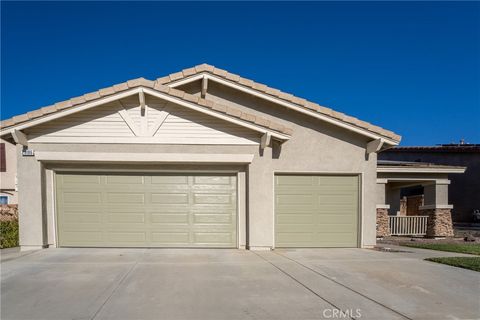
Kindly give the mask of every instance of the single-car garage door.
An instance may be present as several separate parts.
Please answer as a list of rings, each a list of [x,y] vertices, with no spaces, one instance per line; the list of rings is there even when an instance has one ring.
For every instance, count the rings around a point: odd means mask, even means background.
[[[56,191],[58,240],[59,246],[103,247],[237,247],[236,180],[235,175],[205,174],[90,174],[63,173],[56,175]]]
[[[359,176],[331,176],[309,175],[275,175],[275,247],[358,247],[358,240]]]

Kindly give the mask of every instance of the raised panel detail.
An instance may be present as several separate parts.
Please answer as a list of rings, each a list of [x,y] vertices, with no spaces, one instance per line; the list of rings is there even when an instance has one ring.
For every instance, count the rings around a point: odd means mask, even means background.
[[[358,176],[328,176],[306,175],[276,175],[275,180],[275,243],[277,247],[357,247],[358,239],[359,185]]]

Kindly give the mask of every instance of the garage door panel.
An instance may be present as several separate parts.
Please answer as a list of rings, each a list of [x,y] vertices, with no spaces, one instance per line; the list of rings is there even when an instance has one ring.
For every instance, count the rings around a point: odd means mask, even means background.
[[[112,223],[144,223],[145,221],[145,215],[143,214],[108,214],[107,217],[107,222]]]
[[[188,185],[188,176],[180,175],[158,175],[156,176],[152,176],[151,179],[151,183],[153,184],[157,184],[166,185],[164,184],[178,186],[183,184],[184,185]]]
[[[100,230],[98,231],[64,231],[63,235],[67,241],[73,244],[74,243],[76,244],[85,242],[90,243],[94,243],[102,241],[103,235],[101,231]]]
[[[142,193],[121,192],[121,193],[117,192],[119,193],[106,193],[106,200],[108,203],[121,204],[130,204],[141,205],[145,203],[145,195],[146,194]]]
[[[227,194],[211,193],[204,193],[206,194],[199,193],[195,193],[193,198],[194,204],[198,204],[202,205],[209,204],[214,205],[221,204],[219,205],[231,204],[234,202],[234,198],[232,197],[231,193]]]
[[[300,206],[292,205],[293,206],[283,205],[279,206],[277,205],[275,209],[276,215],[281,215],[286,214],[293,215],[306,214],[310,214],[314,211],[314,206],[308,205],[304,205]]]
[[[279,186],[285,185],[288,186],[296,185],[294,186],[306,186],[306,185],[310,186],[314,184],[315,182],[315,178],[317,177],[305,175],[303,176],[277,176],[276,179],[276,184]]]
[[[107,185],[114,184],[126,184],[130,186],[133,185],[143,185],[145,177],[141,176],[133,176],[131,175],[119,176],[109,175],[111,176],[106,176],[106,183]]]
[[[151,196],[151,202],[154,204],[188,204],[189,200],[189,196],[188,193],[152,193]]]
[[[194,178],[193,176],[193,181],[194,185],[202,185],[206,186],[223,185],[231,186],[233,181],[232,177],[226,176],[209,177],[203,176],[195,176]]]
[[[318,196],[318,205],[321,206],[329,205],[334,206],[342,206],[346,204],[354,205],[357,201],[356,197],[355,197],[350,194],[322,194]]]
[[[229,225],[233,223],[233,219],[232,215],[226,214],[194,214],[193,217],[193,223],[198,224],[225,224]]]
[[[100,204],[102,201],[102,195],[101,193],[91,192],[66,192],[62,194],[62,199],[65,204],[70,204],[75,205],[87,203],[92,204]]]
[[[284,175],[276,175],[275,180],[275,241],[277,247],[357,247],[358,211],[358,197],[359,191],[358,176],[332,176]]]
[[[294,245],[296,246],[300,244],[304,245],[311,244],[315,239],[315,233],[313,232],[307,232],[301,231],[303,232],[281,232],[277,233],[277,245],[281,246]]]
[[[346,224],[338,223],[323,223],[321,222],[315,229],[315,231],[323,234],[336,233],[334,234],[343,233],[355,233],[356,227],[357,226],[353,223],[344,223]]]
[[[102,217],[101,213],[82,212],[80,213],[65,213],[64,218],[65,223],[97,223],[101,222],[101,217]]]
[[[107,237],[107,242],[122,244],[128,244],[134,242],[140,243],[140,244],[145,242],[146,238],[146,233],[144,232],[137,232],[125,231],[123,232],[108,232],[106,233]]]
[[[311,205],[315,203],[313,201],[314,195],[312,194],[307,194],[301,193],[297,194],[293,194],[289,193],[291,194],[281,194],[277,195],[276,199],[276,203],[280,206],[284,205],[289,206],[297,206],[295,205],[304,206],[313,206]]]
[[[151,237],[151,242],[154,244],[163,245],[167,244],[188,245],[190,242],[189,232],[152,232]]]
[[[156,225],[157,224],[179,224],[188,225],[189,221],[189,213],[187,212],[181,212],[177,213],[169,213],[165,214],[161,213],[150,214],[151,222],[152,223]]]
[[[350,212],[346,214],[339,214],[335,212],[331,212],[333,213],[327,213],[320,216],[317,216],[317,221],[321,224],[335,223],[338,224],[349,224],[356,225],[356,219],[352,218],[351,212]]]
[[[346,176],[332,175],[330,176],[327,175],[323,176],[317,176],[319,183],[319,185],[338,186],[342,186],[351,187],[356,185],[358,181],[358,177],[356,176]]]
[[[194,242],[201,244],[209,244],[221,246],[222,244],[232,242],[234,237],[233,233],[229,232],[196,232],[192,235],[194,235]]]
[[[236,247],[236,177],[229,175],[212,175],[204,174],[182,175],[178,174],[152,175],[109,174],[105,175],[84,174],[57,174],[57,205],[58,239],[60,246],[114,246],[139,247]]]
[[[66,186],[72,185],[76,186],[79,184],[83,184],[83,183],[92,185],[93,184],[99,185],[101,183],[100,179],[102,179],[98,176],[88,175],[68,175],[61,177],[61,182],[63,182],[63,185]]]
[[[279,226],[282,224],[292,224],[296,223],[301,224],[310,224],[314,223],[315,219],[314,215],[310,214],[294,213],[296,214],[278,214],[277,217],[277,222]]]

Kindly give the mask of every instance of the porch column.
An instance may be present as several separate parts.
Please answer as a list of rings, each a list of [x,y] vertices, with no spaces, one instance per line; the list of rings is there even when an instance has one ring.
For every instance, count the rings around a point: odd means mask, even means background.
[[[389,211],[388,209],[390,215],[394,215],[395,216],[400,215],[400,202],[401,188],[397,187],[393,188],[389,185],[387,185],[386,190],[386,202],[391,205],[390,206]]]
[[[389,180],[385,179],[377,179],[377,183],[376,192],[377,196],[376,215],[376,237],[381,238],[390,235],[388,214],[388,210],[390,206],[386,204],[386,186]]]
[[[424,205],[419,208],[423,215],[428,215],[427,230],[427,237],[450,237],[454,235],[451,214],[452,205],[448,204],[448,186],[450,182],[449,180],[438,180],[430,184],[424,184]]]

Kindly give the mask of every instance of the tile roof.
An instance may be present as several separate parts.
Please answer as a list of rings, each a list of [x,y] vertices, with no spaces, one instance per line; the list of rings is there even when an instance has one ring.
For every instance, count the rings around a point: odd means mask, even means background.
[[[448,145],[424,146],[404,146],[396,147],[384,150],[382,153],[386,153],[390,152],[394,153],[403,152],[426,152],[459,153],[480,152],[480,144],[452,144]]]
[[[456,168],[461,169],[465,167],[459,166],[445,165],[432,163],[422,162],[401,161],[393,160],[377,160],[377,166],[380,167],[402,167],[423,168]]]
[[[226,106],[188,94],[180,90],[168,87],[169,83],[202,73],[209,73],[238,84],[297,105],[307,110],[318,113],[354,126],[388,138],[397,142],[402,138],[393,132],[380,127],[322,106],[304,99],[295,96],[239,76],[207,64],[202,64],[197,66],[190,68],[159,78],[154,81],[141,78],[135,79],[90,93],[64,101],[5,120],[0,123],[0,128],[4,129],[24,122],[66,109],[71,108],[77,105],[132,88],[140,86],[148,87],[182,99],[187,101],[196,103],[205,107],[240,119],[261,126],[289,135],[292,134],[292,129],[264,118],[250,114],[234,108]]]
[[[222,69],[217,68],[211,65],[206,64],[202,64],[191,68],[185,69],[180,72],[173,73],[169,75],[157,79],[156,81],[161,84],[167,84],[201,73],[209,73],[233,82],[250,88],[285,101],[295,104],[308,110],[313,111],[344,122],[391,139],[395,141],[400,141],[401,137],[393,132],[372,124],[333,110],[302,98],[281,91],[239,76]]]
[[[153,81],[142,78],[138,78],[93,92],[77,97],[72,98],[64,101],[58,102],[53,105],[45,107],[1,121],[0,126],[1,130],[35,119],[76,107],[81,104],[92,101],[140,86],[153,89],[188,102],[192,102],[205,108],[210,109],[219,113],[228,115],[246,122],[260,126],[287,135],[292,135],[293,129],[270,120],[263,117],[245,112],[239,109],[224,105],[189,94],[177,89],[171,88],[162,84],[158,81]]]

